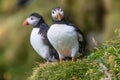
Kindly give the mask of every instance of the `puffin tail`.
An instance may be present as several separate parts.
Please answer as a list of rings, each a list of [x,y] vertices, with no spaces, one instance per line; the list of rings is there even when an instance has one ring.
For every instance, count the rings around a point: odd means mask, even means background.
[[[59,56],[57,51],[54,49],[52,49],[52,53],[54,58],[58,60],[59,60]]]
[[[80,46],[79,44],[79,52],[83,57],[85,53],[85,49],[86,43],[84,40],[83,42],[79,42]]]

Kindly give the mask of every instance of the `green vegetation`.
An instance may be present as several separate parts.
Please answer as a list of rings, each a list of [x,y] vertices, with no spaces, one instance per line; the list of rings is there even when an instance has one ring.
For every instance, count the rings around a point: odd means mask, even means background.
[[[99,79],[104,80],[106,79],[111,80],[120,80],[120,34],[120,30],[116,30],[117,34],[118,32],[119,37],[118,37],[115,39],[108,41],[104,42],[101,46],[98,47],[97,46],[95,51],[91,51],[90,54],[91,55],[86,56],[88,57],[81,60],[79,58],[77,61],[73,63],[69,61],[62,64],[56,63],[45,64],[41,64],[37,67],[33,69],[33,74],[27,79],[30,80],[101,80]]]

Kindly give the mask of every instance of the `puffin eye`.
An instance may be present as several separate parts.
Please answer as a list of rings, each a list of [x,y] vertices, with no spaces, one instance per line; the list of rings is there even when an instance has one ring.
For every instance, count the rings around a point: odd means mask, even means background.
[[[31,19],[32,20],[33,20],[32,16]]]
[[[56,12],[52,11],[52,15],[53,14]]]

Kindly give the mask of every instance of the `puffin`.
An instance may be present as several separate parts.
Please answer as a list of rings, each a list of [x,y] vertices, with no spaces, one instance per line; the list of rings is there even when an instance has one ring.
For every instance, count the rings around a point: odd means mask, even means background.
[[[47,32],[49,28],[49,27],[46,23],[41,15],[37,13],[33,13],[23,22],[23,26],[25,26],[29,25],[33,26],[33,27],[30,37],[30,42],[35,51],[43,58],[48,62],[58,61],[59,60],[59,56],[57,52],[54,48],[50,43],[47,37]]]
[[[71,23],[65,20],[64,16],[64,12],[61,7],[56,7],[54,8],[53,8],[51,12],[52,20],[53,22],[48,31],[47,34],[48,39],[52,45],[57,51],[59,55],[60,65],[63,61],[63,58],[66,57],[71,57],[71,61],[74,62],[75,60],[75,58],[80,57],[78,56],[83,55],[84,51],[85,51],[86,43],[84,35],[78,27]]]

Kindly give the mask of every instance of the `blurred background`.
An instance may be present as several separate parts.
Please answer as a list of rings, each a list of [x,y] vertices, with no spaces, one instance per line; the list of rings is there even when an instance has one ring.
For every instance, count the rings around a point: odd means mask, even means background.
[[[22,23],[31,13],[36,12],[42,15],[48,25],[52,25],[51,16],[51,9],[54,7],[58,6],[62,7],[65,12],[65,18],[76,25],[84,32],[87,42],[87,48],[89,49],[93,49],[93,48],[101,43],[106,40],[109,40],[115,37],[114,30],[119,27],[120,23],[120,0],[11,0],[13,1],[7,0],[0,0],[0,80],[26,80],[27,76],[31,74],[33,68],[39,63],[43,63],[45,62],[33,49],[30,44],[29,38],[32,28],[33,27],[24,27],[23,28]]]

